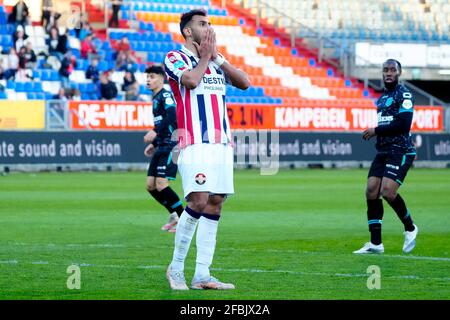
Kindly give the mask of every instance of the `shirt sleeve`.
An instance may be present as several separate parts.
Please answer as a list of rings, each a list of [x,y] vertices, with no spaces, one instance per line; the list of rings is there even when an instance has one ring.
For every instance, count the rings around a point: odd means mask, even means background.
[[[398,114],[399,113],[408,112],[413,113],[414,101],[411,93],[407,91],[401,91],[398,93],[397,100],[396,98],[399,108]]]
[[[180,53],[179,53],[175,51],[170,51],[166,56],[164,62],[165,68],[166,74],[167,72],[168,77],[180,83],[183,73],[191,69],[191,68],[183,59],[183,58]]]

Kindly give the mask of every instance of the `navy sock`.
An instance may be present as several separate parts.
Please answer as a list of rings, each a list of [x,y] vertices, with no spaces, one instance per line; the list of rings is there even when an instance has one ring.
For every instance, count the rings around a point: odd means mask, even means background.
[[[171,212],[176,212],[178,216],[182,216],[181,215],[184,210],[182,203],[180,199],[176,193],[169,187],[166,187],[166,188],[160,191],[160,194],[167,204],[166,207]]]
[[[392,202],[388,202],[397,215],[404,225],[405,231],[409,231],[410,232],[414,230],[415,229],[412,218],[409,212],[406,207],[406,205],[400,194],[397,194],[397,196]]]
[[[202,213],[202,217],[203,216],[208,219],[218,221],[220,219],[220,215],[215,215],[206,213]]]
[[[185,210],[187,214],[188,213],[191,216],[196,219],[199,219],[200,218],[202,214],[195,211],[187,206],[186,206]]]
[[[382,227],[382,220],[384,212],[383,204],[381,199],[367,199],[367,214],[368,220],[369,230],[371,234],[371,241],[374,245],[378,245],[382,243],[381,235]]]

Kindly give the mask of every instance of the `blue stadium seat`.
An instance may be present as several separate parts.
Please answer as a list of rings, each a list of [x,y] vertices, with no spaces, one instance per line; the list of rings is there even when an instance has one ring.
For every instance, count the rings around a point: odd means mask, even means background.
[[[28,92],[27,95],[27,99],[30,100],[36,100],[36,96],[35,93]]]
[[[98,94],[96,93],[92,93],[89,95],[91,100],[98,100],[99,98]]]
[[[60,76],[58,72],[54,70],[51,70],[50,73],[50,81],[58,81],[60,80]]]
[[[85,83],[81,83],[78,85],[78,89],[79,89],[81,93],[83,93],[87,92],[87,84]]]
[[[45,100],[45,93],[41,92],[37,92],[36,95],[36,99],[39,100]]]
[[[9,80],[8,79],[6,88],[9,89],[15,89],[15,84],[17,84],[13,81]]]
[[[0,24],[4,25],[7,21],[7,16],[4,12],[0,12]]]
[[[128,33],[127,32],[127,36],[130,42],[131,41],[139,41],[140,39],[140,34],[136,32],[130,33],[132,32]]]
[[[15,85],[15,91],[18,92],[22,92],[26,91],[24,89],[24,83],[20,82],[16,82]]]
[[[111,45],[109,41],[105,41],[102,45],[101,48],[104,50],[111,50]]]
[[[34,91],[33,84],[32,82],[26,82],[24,85],[24,92],[32,92]]]
[[[7,96],[5,92],[4,91],[0,91],[0,99],[7,99]]]
[[[120,39],[120,35],[119,32],[112,31],[114,32],[110,32],[109,36],[111,40],[116,40]]]
[[[87,92],[90,92],[91,93],[96,91],[96,87],[94,83],[88,83],[87,88]]]
[[[98,65],[99,72],[100,71],[106,71],[108,68],[108,63],[105,61],[100,61]]]

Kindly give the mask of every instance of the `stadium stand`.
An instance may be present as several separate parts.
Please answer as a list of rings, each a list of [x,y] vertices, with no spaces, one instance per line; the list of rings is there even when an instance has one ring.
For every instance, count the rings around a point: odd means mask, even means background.
[[[228,102],[295,105],[358,106],[373,106],[374,92],[363,88],[356,80],[345,78],[334,67],[319,62],[313,53],[291,47],[270,28],[256,27],[253,21],[238,11],[220,7],[222,1],[196,0],[176,0],[169,3],[161,1],[138,1],[126,0],[122,6],[120,28],[108,29],[106,37],[99,33],[93,41],[99,60],[98,68],[100,72],[111,71],[111,78],[119,88],[118,100],[125,100],[125,93],[121,90],[125,69],[133,71],[140,86],[140,99],[148,102],[151,92],[145,88],[145,68],[150,63],[161,63],[168,50],[179,50],[183,41],[178,28],[179,14],[193,8],[204,7],[208,12],[217,34],[219,49],[233,63],[247,72],[253,85],[249,90],[243,91],[229,87]],[[411,6],[412,0],[402,0],[400,7],[372,0],[363,2],[344,0],[337,7],[336,1],[322,0],[288,1],[273,0],[267,2],[278,7],[306,25],[317,29],[329,36],[343,41],[347,39],[396,40],[416,40],[415,36],[427,41],[447,41],[450,6],[445,1],[437,0]],[[5,89],[0,99],[49,99],[57,94],[62,85],[58,69],[49,65],[45,55],[49,53],[46,41],[47,36],[42,26],[32,25],[24,28],[38,57],[37,66],[26,81],[0,80]],[[97,85],[90,79],[86,79],[85,73],[90,64],[89,60],[81,57],[82,42],[74,30],[68,30],[68,45],[76,59],[76,64],[65,85],[71,89],[79,89],[82,101],[100,99]],[[0,4],[0,44],[2,48],[4,69],[6,69],[6,54],[13,45],[14,26],[7,23],[7,9]],[[133,59],[121,69],[116,66],[117,46],[122,38],[128,39]],[[67,31],[60,26],[59,35],[64,35]],[[88,7],[94,8],[94,4],[88,1]],[[428,13],[417,15],[418,10]],[[374,10],[381,5],[383,11]],[[398,34],[393,30],[405,30]]]

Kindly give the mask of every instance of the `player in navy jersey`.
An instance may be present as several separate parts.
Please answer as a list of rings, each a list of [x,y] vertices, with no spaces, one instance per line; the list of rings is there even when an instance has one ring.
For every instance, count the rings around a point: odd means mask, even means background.
[[[381,238],[381,230],[383,214],[383,204],[380,196],[386,200],[396,213],[404,225],[405,231],[405,238],[403,248],[404,253],[410,253],[415,247],[418,228],[413,222],[411,215],[398,191],[404,180],[416,156],[416,151],[411,138],[410,131],[413,117],[414,101],[411,92],[404,86],[398,83],[402,70],[400,62],[389,58],[383,65],[382,72],[385,89],[382,95],[377,101],[378,124],[377,128],[369,128],[363,132],[363,139],[368,140],[375,136],[377,137],[376,147],[377,153],[369,171],[366,191],[368,224],[371,235],[371,241],[367,243],[360,249],[353,252],[358,254],[377,253],[384,253],[384,248]]]
[[[147,156],[152,158],[148,168],[146,188],[153,197],[169,211],[169,221],[161,229],[165,231],[176,232],[176,226],[179,217],[184,210],[181,200],[169,185],[169,180],[175,180],[177,172],[177,166],[172,160],[173,150],[177,143],[172,138],[172,133],[177,129],[176,116],[176,105],[172,93],[164,88],[165,73],[162,67],[154,65],[150,67],[146,70],[147,78],[147,86],[153,93],[152,102],[153,106],[154,126],[154,130],[149,131],[144,138],[144,142],[148,144],[144,152]]]

